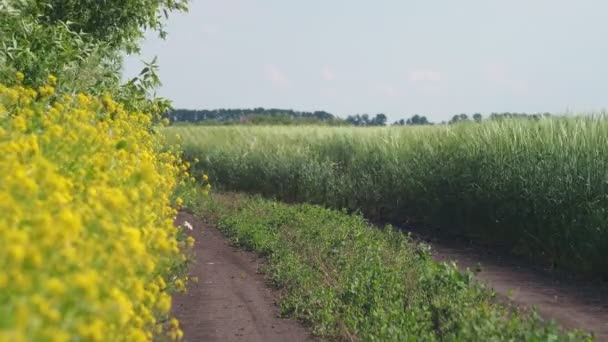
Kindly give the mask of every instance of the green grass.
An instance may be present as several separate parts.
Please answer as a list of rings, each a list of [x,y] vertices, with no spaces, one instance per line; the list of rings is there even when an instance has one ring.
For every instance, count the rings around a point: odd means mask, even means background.
[[[370,226],[362,217],[307,204],[288,205],[256,197],[232,194],[217,194],[210,197],[199,196],[200,192],[191,192],[184,195],[188,207],[213,223],[236,244],[254,251],[266,258],[265,272],[282,293],[280,304],[282,313],[301,320],[308,324],[315,335],[342,340],[385,341],[583,341],[591,338],[579,332],[562,332],[555,324],[544,322],[533,312],[524,312],[502,306],[489,290],[475,283],[470,273],[461,273],[452,264],[438,264],[431,261],[427,246],[411,241],[406,235],[393,230],[390,226],[380,229]]]
[[[608,120],[597,118],[544,119],[539,121],[523,120],[506,120],[448,126],[391,128],[313,127],[170,127],[164,131],[171,140],[179,133],[186,158],[201,160],[195,164],[196,170],[208,172],[215,186],[225,189],[257,193],[287,201],[309,202],[335,208],[362,212],[366,217],[395,223],[410,222],[437,227],[446,232],[461,234],[502,244],[521,254],[537,258],[557,266],[583,274],[608,278]]]

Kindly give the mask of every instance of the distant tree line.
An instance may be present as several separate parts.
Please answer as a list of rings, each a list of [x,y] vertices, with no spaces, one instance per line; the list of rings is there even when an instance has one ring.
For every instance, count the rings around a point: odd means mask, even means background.
[[[530,114],[526,113],[506,112],[501,113],[492,113],[487,117],[491,120],[512,119],[531,119],[538,120],[542,118],[551,116],[551,114],[547,112],[543,113],[538,113]],[[469,117],[469,115],[462,113],[464,114],[457,114],[452,117],[450,121],[447,122],[447,124],[455,124],[455,123],[471,121],[480,122],[484,119],[481,113],[476,113]]]
[[[416,114],[406,120],[402,119],[399,120],[394,122],[393,125],[401,125],[399,126],[408,125],[431,125],[434,123],[429,122],[427,118],[418,114]]]
[[[305,124],[371,126],[386,126],[388,118],[385,114],[379,113],[374,116],[363,114],[350,115],[345,119],[336,116],[326,111],[315,111],[311,112],[301,111],[295,111],[291,109],[261,108],[249,109],[226,109],[204,110],[176,109],[164,115],[172,123],[197,123],[211,125],[249,124],[256,125],[292,125]],[[538,120],[552,115],[548,113],[539,113],[533,114],[509,112],[491,113],[486,118],[490,120],[513,119],[531,119]],[[391,125],[400,126],[410,126],[433,125],[424,115],[415,114],[409,118],[397,120]],[[454,124],[464,122],[480,122],[484,119],[481,113],[475,113],[471,115],[464,113],[454,115],[449,121],[444,121],[438,124]]]
[[[503,113],[492,113],[488,115],[488,120],[515,119],[533,119],[538,120],[542,118],[551,116],[551,113],[539,113],[531,114],[525,113],[505,112]],[[440,124],[454,124],[464,122],[481,122],[484,116],[480,113],[475,113],[471,115],[463,113],[454,115],[449,121],[442,121]],[[433,125],[434,123],[430,122],[426,117],[418,114],[416,114],[406,120],[401,119],[393,123],[393,125]]]
[[[350,115],[348,116],[345,121],[350,124],[356,126],[382,126],[386,125],[387,119],[386,114],[380,113],[371,118],[368,114],[364,114]]]
[[[330,113],[323,111],[305,112],[307,111],[296,111],[289,109],[280,109],[272,108],[266,109],[261,107],[252,109],[226,109],[204,110],[177,109],[173,110],[164,116],[172,123],[181,122],[192,123],[215,124],[344,124],[344,120],[337,117]]]

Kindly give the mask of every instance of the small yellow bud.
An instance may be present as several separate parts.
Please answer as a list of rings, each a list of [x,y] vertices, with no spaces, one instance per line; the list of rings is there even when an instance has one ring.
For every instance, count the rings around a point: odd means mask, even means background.
[[[194,245],[195,241],[196,240],[192,237],[190,236],[186,239],[186,243],[187,247],[192,247]]]

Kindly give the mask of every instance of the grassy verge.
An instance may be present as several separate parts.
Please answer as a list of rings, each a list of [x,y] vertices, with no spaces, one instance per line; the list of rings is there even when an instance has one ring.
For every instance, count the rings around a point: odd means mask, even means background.
[[[579,341],[589,339],[579,332],[561,332],[556,325],[542,321],[535,313],[506,308],[497,302],[489,290],[473,282],[471,274],[459,272],[453,265],[435,263],[430,259],[427,247],[416,243],[390,227],[375,229],[359,216],[306,204],[300,205],[288,205],[255,197],[233,194],[221,194],[208,197],[183,195],[186,205],[216,225],[235,243],[258,253],[268,260],[265,271],[276,285],[282,289],[281,309],[283,313],[307,322],[316,335],[347,340],[378,341],[414,340],[473,341],[508,340],[544,341],[553,340]]]

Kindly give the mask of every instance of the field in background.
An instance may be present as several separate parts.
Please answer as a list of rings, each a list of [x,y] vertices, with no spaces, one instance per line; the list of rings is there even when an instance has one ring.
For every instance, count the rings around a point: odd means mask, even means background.
[[[208,173],[215,184],[225,189],[252,192],[289,201],[305,201],[354,211],[359,210],[370,218],[398,222],[410,221],[435,226],[447,232],[461,234],[503,244],[524,255],[533,256],[579,273],[604,277],[608,276],[608,178],[606,174],[608,157],[608,122],[601,118],[563,118],[535,120],[501,120],[478,123],[421,127],[362,128],[342,127],[168,127],[164,132],[169,138],[182,144],[186,158],[196,162],[195,167]]]

